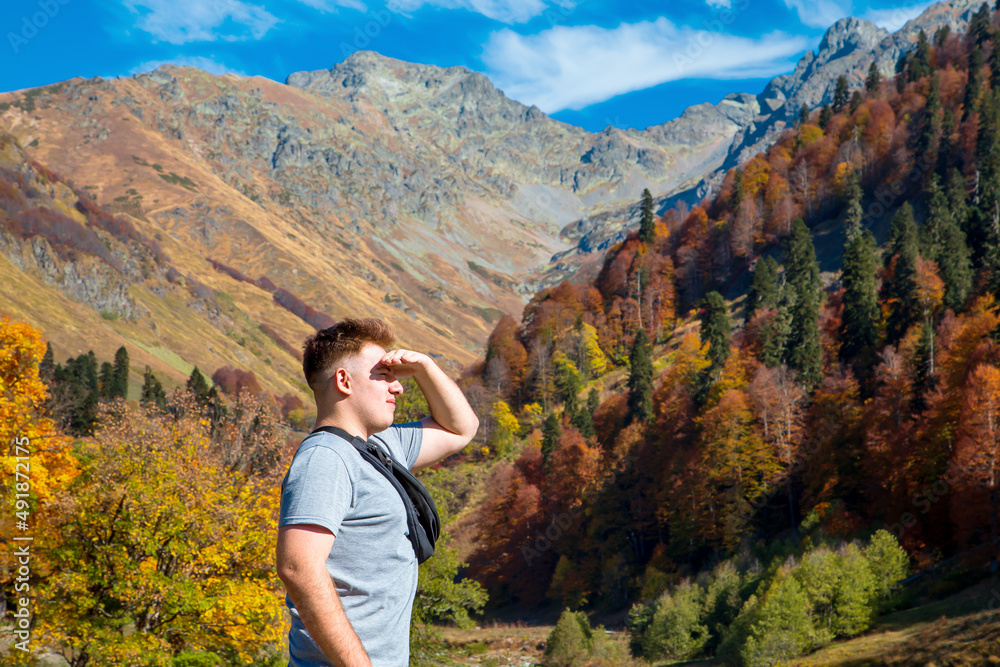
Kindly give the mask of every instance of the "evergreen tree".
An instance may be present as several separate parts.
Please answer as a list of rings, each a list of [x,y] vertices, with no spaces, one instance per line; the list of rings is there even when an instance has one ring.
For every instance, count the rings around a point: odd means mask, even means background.
[[[123,399],[127,398],[129,367],[129,356],[125,347],[121,346],[116,352],[114,360],[112,382],[109,398],[113,398],[118,397]]]
[[[874,237],[866,230],[846,244],[842,261],[843,307],[841,323],[838,334],[840,342],[839,357],[845,363],[854,363],[855,373],[863,385],[867,384],[873,370],[878,339],[878,323],[880,315],[877,294],[877,274],[878,268],[877,247]]]
[[[99,390],[99,396],[101,400],[109,400],[113,398],[112,392],[114,381],[114,370],[113,365],[109,362],[103,362],[100,368],[98,380]]]
[[[209,386],[204,376],[202,375],[197,366],[195,366],[190,375],[186,383],[186,387],[187,391],[193,394],[197,398],[203,400],[207,398],[210,390]]]
[[[627,424],[636,421],[647,422],[653,417],[653,367],[651,355],[652,351],[647,334],[641,327],[636,335],[629,357],[628,396],[627,403],[628,407]]]
[[[93,351],[68,359],[66,366],[56,365],[53,378],[58,395],[57,406],[58,417],[63,428],[73,435],[91,435],[97,422],[97,410],[100,394],[98,363]]]
[[[54,359],[54,355],[52,347],[50,343],[46,343],[46,351],[42,360],[39,365],[39,377],[47,384],[51,384],[55,370],[56,365]]]
[[[917,148],[918,153],[927,164],[936,164],[942,125],[941,116],[942,104],[938,77],[936,73],[931,77],[927,99],[924,110],[924,120],[920,135],[918,139]]]
[[[920,232],[920,253],[926,258],[940,264],[941,254],[943,247],[943,236],[945,227],[951,223],[951,216],[946,195],[940,186],[940,179],[936,173],[931,175],[927,190],[928,213]]]
[[[950,26],[946,25],[942,25],[935,33],[934,42],[935,47],[939,49],[944,47],[950,34]]]
[[[807,105],[803,102],[799,109],[798,120],[798,125],[800,126],[808,122],[809,118],[809,109]]]
[[[971,51],[968,58],[968,75],[966,89],[963,104],[963,121],[973,113],[978,111],[979,99],[982,92],[982,74],[981,69],[984,63],[984,58],[982,52],[977,45]]]
[[[832,105],[834,111],[838,112],[844,108],[848,101],[849,97],[849,87],[848,82],[845,76],[841,74],[836,81]]]
[[[586,438],[594,437],[596,433],[593,421],[593,415],[586,408],[581,406],[570,418],[570,424],[575,428]]]
[[[969,217],[968,196],[966,188],[965,179],[958,169],[953,169],[950,174],[946,188],[948,203],[953,221],[957,224],[962,231],[968,234],[968,230],[967,226]]]
[[[161,383],[156,377],[149,366],[145,366],[144,379],[140,397],[140,401],[143,405],[154,406],[162,410],[166,408],[166,395]]]
[[[992,38],[992,21],[990,12],[987,3],[983,3],[975,13],[970,21],[967,34],[967,38],[978,47]]]
[[[542,431],[541,450],[543,458],[543,462],[547,465],[561,435],[561,428],[559,420],[554,413],[550,412],[544,421]]]
[[[851,94],[850,100],[848,106],[850,112],[853,113],[859,108],[864,101],[860,91],[856,90]]]
[[[989,61],[991,86],[994,91],[1000,89],[1000,50],[995,45],[991,52]]]
[[[863,215],[863,194],[860,182],[860,176],[856,171],[852,171],[847,180],[844,197],[845,209],[845,217],[844,222],[845,236],[848,243],[861,234]]]
[[[794,223],[789,241],[786,266],[786,274],[793,301],[790,329],[786,350],[786,362],[789,367],[798,371],[800,380],[808,387],[815,386],[822,378],[822,353],[818,323],[823,294],[817,261],[811,233],[802,219],[798,218]]]
[[[886,326],[887,343],[895,344],[912,324],[917,321],[921,315],[917,293],[916,266],[918,251],[917,231],[911,205],[906,201],[893,217],[887,242],[886,263],[891,270],[891,277],[882,284],[883,298],[889,306]]]
[[[641,214],[639,234],[639,238],[643,243],[651,244],[655,238],[655,225],[654,202],[651,194],[648,189],[644,189],[642,194],[641,207]]]
[[[766,256],[757,260],[754,267],[750,286],[747,293],[744,319],[747,323],[754,315],[759,308],[774,308],[777,304],[779,295],[778,274],[778,264],[772,257]]]
[[[865,84],[865,90],[868,92],[877,92],[881,85],[881,75],[874,60],[873,60],[869,68]]]
[[[972,287],[972,274],[971,252],[966,242],[965,234],[952,218],[942,230],[942,248],[939,261],[940,276],[945,285],[944,305],[956,312],[961,310]]]
[[[825,130],[829,122],[833,115],[833,111],[829,105],[824,105],[821,109],[818,122],[820,127]]]
[[[923,77],[928,76],[931,72],[931,51],[929,42],[926,35],[923,30],[919,31],[916,48],[914,50],[913,55],[908,64],[908,81],[916,81]]]
[[[941,124],[941,132],[939,142],[937,171],[943,179],[946,178],[952,165],[952,154],[954,150],[954,144],[952,138],[957,132],[956,120],[953,109],[949,108],[944,111]]]
[[[716,291],[712,291],[705,296],[701,316],[701,337],[703,342],[709,344],[707,355],[711,363],[709,371],[713,375],[726,363],[730,350],[731,324],[725,302],[721,294]]]
[[[776,367],[784,361],[791,328],[791,316],[794,304],[794,291],[789,284],[783,284],[780,288],[775,318],[765,328],[761,335],[762,340],[760,357],[760,361],[766,366],[770,368]]]

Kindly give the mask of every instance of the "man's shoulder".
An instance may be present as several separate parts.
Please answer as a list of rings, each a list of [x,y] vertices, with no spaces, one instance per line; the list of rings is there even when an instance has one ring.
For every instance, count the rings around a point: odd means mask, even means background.
[[[342,438],[330,433],[320,431],[311,434],[302,440],[293,458],[311,462],[318,461],[328,461],[332,464],[339,462],[347,468],[351,468],[356,457],[353,445]]]

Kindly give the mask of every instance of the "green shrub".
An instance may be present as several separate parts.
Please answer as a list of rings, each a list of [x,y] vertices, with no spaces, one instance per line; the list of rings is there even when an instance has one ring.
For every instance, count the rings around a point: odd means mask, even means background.
[[[582,667],[586,661],[589,653],[592,635],[588,620],[582,612],[573,612],[566,609],[561,615],[556,625],[548,637],[542,663],[543,667]]]
[[[748,635],[740,653],[742,663],[748,667],[769,667],[783,661],[796,657],[817,645],[817,638],[813,623],[810,601],[795,578],[782,572],[772,581],[761,599],[745,606],[741,614],[748,614]]]
[[[650,659],[661,659],[686,660],[698,656],[702,651],[708,639],[708,628],[703,624],[705,592],[698,586],[685,581],[670,593],[665,594],[657,601],[653,615],[643,641],[643,655]]]
[[[909,574],[909,557],[899,544],[895,536],[885,530],[879,530],[872,537],[869,543],[864,550],[864,556],[874,577],[874,584],[873,593],[876,598],[880,610],[885,610],[895,586]]]

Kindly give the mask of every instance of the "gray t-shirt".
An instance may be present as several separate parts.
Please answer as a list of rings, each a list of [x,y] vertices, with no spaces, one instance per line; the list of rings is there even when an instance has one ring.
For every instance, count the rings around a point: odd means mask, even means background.
[[[307,437],[300,445],[282,484],[279,525],[312,524],[327,528],[336,536],[326,564],[348,618],[368,653],[374,667],[404,667],[408,664],[410,616],[418,580],[418,564],[409,540],[404,503],[392,484],[364,459],[349,441],[328,432],[318,432]],[[395,425],[374,436],[370,441],[386,448],[394,458],[412,468],[420,451],[423,431],[419,422]],[[285,596],[292,617],[289,637],[290,667],[315,667],[331,665],[303,625],[291,600]]]

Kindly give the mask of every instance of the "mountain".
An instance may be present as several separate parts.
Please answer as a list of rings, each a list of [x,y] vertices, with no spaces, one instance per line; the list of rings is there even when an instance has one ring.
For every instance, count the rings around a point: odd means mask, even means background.
[[[675,120],[640,131],[609,128],[595,134],[551,119],[537,109],[509,99],[482,75],[461,67],[444,68],[404,62],[360,51],[328,70],[292,73],[284,84],[258,77],[216,76],[191,68],[164,66],[151,73],[115,79],[75,79],[50,86],[0,95],[0,129],[12,135],[24,156],[10,159],[14,172],[36,163],[163,246],[170,266],[135,281],[125,290],[136,307],[118,299],[98,307],[89,295],[103,292],[97,284],[76,290],[47,276],[47,266],[24,244],[45,244],[40,235],[18,237],[7,229],[4,246],[22,281],[50,289],[108,315],[96,323],[108,330],[109,344],[131,341],[151,348],[181,345],[160,335],[169,320],[181,332],[190,313],[148,301],[155,280],[166,280],[170,268],[214,294],[195,316],[225,339],[248,340],[244,326],[235,331],[213,319],[222,301],[261,320],[293,348],[312,327],[349,314],[381,314],[398,329],[403,344],[432,350],[459,366],[475,360],[500,313],[518,314],[535,287],[595,269],[601,254],[634,221],[639,194],[646,187],[664,204],[682,196],[692,200],[718,182],[720,171],[769,143],[803,103],[813,107],[829,98],[836,76],[847,71],[856,85],[872,57],[887,71],[921,26],[965,25],[972,2],[959,0],[931,8],[893,36],[855,18],[841,21],[828,31],[816,55],[807,54],[793,73],[776,79],[759,95],[733,94],[716,104],[695,105]],[[176,381],[195,363],[206,370],[236,361],[218,348],[183,343],[184,357],[169,367]],[[66,318],[38,313],[31,320],[58,339],[68,338]],[[76,340],[57,354],[86,350],[87,342]],[[285,351],[281,364],[294,371],[294,353]],[[1,294],[12,301],[15,281],[7,281]]]
[[[508,99],[481,75],[460,67],[444,68],[406,63],[361,51],[330,70],[291,74],[286,85],[260,78],[210,75],[195,69],[164,66],[151,73],[107,81],[76,79],[42,88],[0,95],[0,128],[11,134],[23,155],[9,162],[14,172],[36,163],[162,245],[172,268],[249,313],[242,291],[250,290],[274,311],[297,312],[309,326],[351,314],[381,314],[396,327],[404,344],[436,351],[443,360],[464,364],[475,359],[500,313],[520,313],[529,275],[568,245],[558,237],[561,227],[589,213],[620,208],[646,188],[663,195],[690,183],[714,163],[737,125],[730,119],[749,112],[737,104],[708,122],[651,133],[610,129],[596,134],[552,120],[538,110]],[[161,339],[163,320],[190,314],[142,302],[150,288],[145,277],[127,290],[137,306],[101,305],[111,342],[173,347],[180,343]],[[25,281],[40,281],[95,309],[64,281],[47,281],[44,264],[22,251],[26,243],[44,244],[39,234],[19,239],[7,229],[7,257],[26,256],[17,266]],[[171,369],[177,381],[193,364],[209,369],[234,361],[212,348],[183,344],[186,356]],[[57,317],[34,314],[31,321],[58,338],[67,325]],[[276,330],[279,337],[296,345],[304,332],[286,324]],[[88,343],[78,340],[57,354],[84,352]],[[247,338],[212,322],[224,335]],[[167,267],[154,277],[165,280]]]

